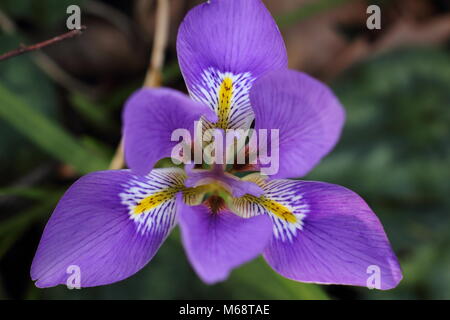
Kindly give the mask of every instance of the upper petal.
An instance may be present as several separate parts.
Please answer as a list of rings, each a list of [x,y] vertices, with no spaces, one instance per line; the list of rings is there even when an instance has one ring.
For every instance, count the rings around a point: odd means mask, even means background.
[[[177,41],[177,48],[180,67],[190,93],[197,100],[205,102],[219,115],[219,121],[217,126],[224,129],[229,128],[248,128],[253,120],[253,115],[248,96],[253,81],[268,71],[287,67],[287,54],[283,39],[273,18],[260,0],[213,0],[196,7],[189,12],[180,26]]]
[[[193,267],[201,279],[207,283],[213,283],[225,280],[232,269],[260,255],[270,239],[272,225],[269,218],[265,216],[260,216],[247,219],[238,216],[226,209],[222,209],[218,212],[212,212],[207,206],[203,205],[192,207],[181,204],[179,221],[182,234],[183,243],[189,259]]]
[[[326,85],[303,73],[289,70],[272,72],[264,76],[255,83],[250,95],[252,106],[255,113],[255,133],[259,133],[261,129],[272,130],[279,130],[279,143],[268,144],[268,154],[273,155],[277,153],[272,148],[278,147],[279,158],[272,161],[278,161],[278,171],[270,178],[293,178],[303,176],[317,164],[334,146],[338,140],[343,126],[345,115],[344,110],[338,100]],[[261,164],[262,168],[267,167]]]
[[[74,265],[80,272],[80,287],[89,287],[113,283],[129,277],[141,269],[152,258],[175,224],[176,220],[176,205],[175,196],[185,177],[180,169],[156,169],[148,177],[135,176],[128,170],[95,172],[81,178],[71,186],[59,202],[46,226],[31,267],[31,276],[38,287],[49,287],[66,283],[70,275],[70,270]]]
[[[379,272],[379,288],[384,290],[394,288],[402,278],[400,267],[381,224],[376,216],[364,201],[357,194],[343,187],[327,183],[289,180],[273,180],[266,182],[254,176],[249,180],[259,181],[266,194],[261,199],[252,199],[248,196],[236,202],[235,211],[250,216],[260,213],[265,213],[272,217],[274,224],[274,234],[270,243],[264,252],[265,259],[277,272],[286,277],[297,281],[330,284],[341,284],[363,286],[371,284],[373,272]]]
[[[151,89],[146,88],[138,91],[128,100],[125,107],[123,119],[124,126],[125,157],[129,167],[138,174],[143,175],[149,173],[157,161],[163,158],[171,156],[172,150],[180,141],[171,141],[172,133],[177,129],[187,129],[192,137],[194,129],[194,122],[198,120],[203,115],[212,120],[216,118],[215,114],[207,107],[199,103],[194,101],[187,96],[174,90],[165,88]]]

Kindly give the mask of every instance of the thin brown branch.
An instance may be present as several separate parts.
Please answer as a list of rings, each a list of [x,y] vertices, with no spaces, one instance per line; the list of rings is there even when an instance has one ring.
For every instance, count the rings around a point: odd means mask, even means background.
[[[39,50],[43,48],[54,44],[74,37],[82,34],[86,27],[82,25],[81,29],[76,29],[50,39],[32,45],[26,46],[22,46],[19,48],[8,52],[0,56],[0,61],[15,57],[28,52]]]
[[[63,87],[70,91],[76,91],[84,94],[90,96],[95,96],[91,87],[86,85],[69,74],[64,70],[55,62],[47,55],[42,51],[36,51],[31,57],[34,61],[36,65],[54,81]],[[7,34],[13,34],[19,31],[13,20],[10,19],[5,13],[0,10],[0,28]]]
[[[154,40],[153,48],[149,65],[143,87],[156,87],[161,85],[162,74],[162,70],[164,63],[165,51],[167,44],[169,32],[170,12],[170,8],[168,0],[157,0],[156,22]],[[117,170],[123,168],[125,164],[124,157],[124,147],[123,136],[111,162],[110,167],[111,170]]]
[[[162,77],[162,69],[164,64],[165,52],[167,44],[169,33],[170,10],[169,1],[167,0],[157,0],[157,7],[155,31],[154,41],[151,59],[150,63],[144,83],[144,87],[151,87],[160,86]]]

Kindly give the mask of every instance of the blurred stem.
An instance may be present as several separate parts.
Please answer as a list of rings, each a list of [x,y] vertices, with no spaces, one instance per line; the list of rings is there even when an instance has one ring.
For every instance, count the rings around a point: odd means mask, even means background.
[[[163,64],[164,66],[165,51],[167,44],[169,31],[170,17],[170,8],[168,0],[157,0],[156,19],[154,42],[150,62],[144,82],[143,87],[156,87],[161,85],[162,74]],[[112,160],[109,169],[112,170],[117,170],[123,168],[125,164],[124,157],[124,147],[123,136]]]
[[[144,83],[144,87],[155,87],[161,85],[161,78],[162,70],[164,63],[165,51],[167,44],[169,31],[170,13],[170,9],[168,0],[158,0],[157,5],[156,20],[154,41],[150,64],[147,73]]]
[[[122,137],[119,144],[111,161],[109,168],[111,170],[118,170],[122,169],[125,165],[124,156],[124,142],[123,137]]]

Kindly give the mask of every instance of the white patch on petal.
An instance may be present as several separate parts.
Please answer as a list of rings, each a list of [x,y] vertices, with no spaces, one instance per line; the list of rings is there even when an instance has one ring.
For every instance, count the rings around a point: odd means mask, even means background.
[[[270,199],[273,200],[287,208],[294,214],[297,219],[295,223],[288,222],[278,217],[272,213],[270,215],[274,224],[274,236],[282,241],[288,240],[292,243],[293,238],[297,236],[298,230],[303,230],[304,219],[309,211],[309,205],[304,202],[302,194],[295,191],[294,185],[296,181],[282,180],[268,181],[265,196]]]
[[[195,100],[203,103],[207,105],[219,115],[220,111],[220,97],[221,87],[226,79],[230,79],[232,84],[230,107],[227,118],[227,128],[232,129],[248,129],[254,118],[254,114],[250,102],[249,94],[253,81],[255,80],[249,72],[238,74],[234,74],[230,72],[221,72],[213,68],[209,68],[202,73],[201,78],[201,82],[193,87],[190,91],[191,97]],[[210,127],[214,127],[212,124]]]
[[[244,178],[244,180],[253,182],[260,186],[264,191],[264,195],[259,198],[247,195],[233,200],[232,207],[233,211],[244,218],[248,218],[262,214],[268,214],[271,218],[273,222],[273,231],[275,238],[284,241],[288,241],[292,242],[297,235],[299,231],[303,230],[304,220],[309,212],[309,205],[305,202],[301,193],[295,186],[297,182],[293,180],[277,180],[267,181],[257,174],[253,174]],[[289,212],[283,220],[282,213],[286,210]]]
[[[184,173],[181,169],[155,169],[143,179],[142,177],[134,176],[129,182],[122,184],[123,192],[119,194],[122,204],[128,207],[130,219],[136,223],[137,231],[143,235],[151,231],[155,233],[167,233],[175,226],[176,220],[176,193],[182,190],[184,181],[186,177]]]

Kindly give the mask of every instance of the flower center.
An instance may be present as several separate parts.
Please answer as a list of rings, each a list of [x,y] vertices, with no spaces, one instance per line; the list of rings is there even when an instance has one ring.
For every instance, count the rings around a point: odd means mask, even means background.
[[[204,201],[204,205],[208,207],[214,215],[215,214],[216,214],[227,207],[226,204],[225,200],[221,197],[216,195],[212,195]]]

